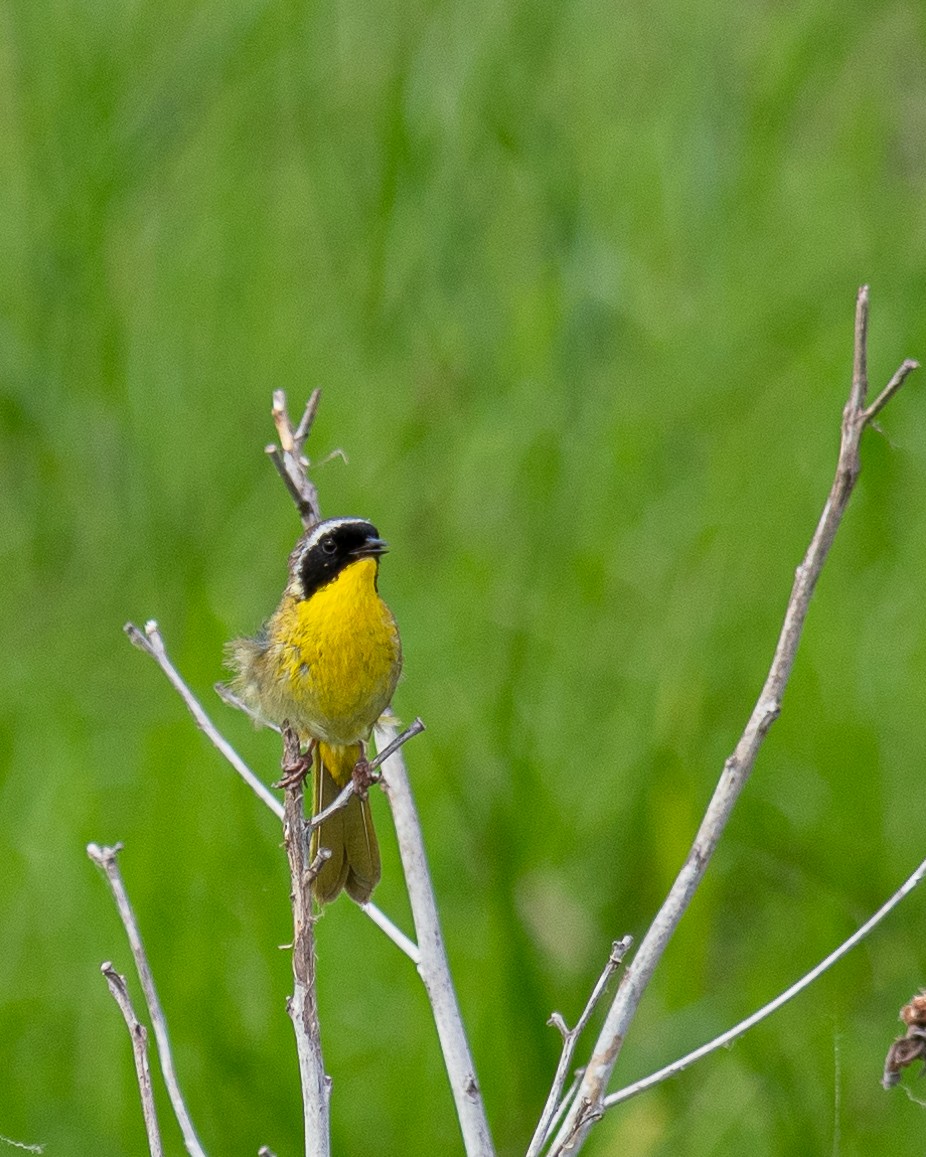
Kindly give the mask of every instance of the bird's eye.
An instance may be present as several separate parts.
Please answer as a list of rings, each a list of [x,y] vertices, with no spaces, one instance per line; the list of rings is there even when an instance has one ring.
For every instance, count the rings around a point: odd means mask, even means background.
[[[335,542],[330,538],[324,538],[321,543],[321,548],[324,553],[329,556],[333,555],[335,553],[337,548]]]

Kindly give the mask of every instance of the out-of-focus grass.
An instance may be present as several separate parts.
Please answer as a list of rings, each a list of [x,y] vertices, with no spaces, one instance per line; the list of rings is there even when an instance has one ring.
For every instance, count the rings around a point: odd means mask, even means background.
[[[157,616],[179,665],[203,696],[220,676],[223,640],[257,625],[277,599],[298,522],[262,454],[271,389],[285,386],[295,407],[316,383],[325,387],[313,452],[346,451],[316,473],[326,511],[369,515],[392,543],[381,585],[402,626],[407,665],[396,708],[429,724],[408,750],[463,1007],[501,1153],[521,1153],[549,1086],[559,1038],[543,1024],[553,1007],[575,1017],[617,934],[641,934],[680,862],[711,787],[761,685],[793,573],[828,487],[850,367],[854,289],[872,282],[872,378],[880,385],[904,355],[925,356],[926,84],[923,11],[914,3],[785,6],[541,4],[92,4],[84,0],[17,0],[0,12],[0,473],[0,859],[0,1133],[63,1152],[115,1155],[144,1147],[127,1043],[96,968],[105,957],[129,967],[121,931],[83,845],[117,839],[170,1022],[183,1084],[208,1151],[299,1150],[297,1070],[282,1001],[288,989],[286,872],[276,827],[204,743],[157,672],[122,640],[123,621]],[[864,442],[864,475],[817,595],[785,706],[714,865],[640,1013],[619,1073],[636,1077],[747,1014],[849,934],[926,852],[924,836],[926,485],[922,385],[913,380]],[[920,1110],[877,1085],[896,1010],[926,975],[917,895],[862,950],[737,1047],[606,1118],[589,1153],[906,1153]],[[322,1015],[338,1153],[461,1151],[422,988],[406,963],[345,900],[319,924]],[[215,704],[222,726],[268,779],[275,775],[277,744]],[[378,902],[408,921],[387,814],[375,799],[386,862]]]

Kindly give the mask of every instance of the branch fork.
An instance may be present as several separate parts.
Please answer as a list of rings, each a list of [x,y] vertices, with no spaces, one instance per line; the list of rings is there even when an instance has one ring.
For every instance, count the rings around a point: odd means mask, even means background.
[[[734,752],[728,758],[689,853],[677,877],[621,981],[584,1074],[549,1152],[550,1157],[576,1153],[581,1147],[593,1122],[607,1105],[606,1090],[632,1020],[667,945],[702,880],[741,791],[749,779],[764,738],[779,713],[784,692],[790,676],[813,591],[834,540],[861,469],[860,444],[862,433],[901,387],[918,363],[906,359],[874,401],[868,404],[867,348],[869,292],[865,285],[857,293],[852,382],[842,416],[840,449],[833,484],[807,551],[797,571],[768,676]]]
[[[151,620],[142,630],[130,623],[124,629],[132,642],[156,661],[185,702],[198,726],[271,810],[284,821],[284,841],[290,866],[294,919],[293,965],[295,990],[287,1006],[296,1033],[304,1106],[307,1157],[328,1157],[330,1080],[324,1072],[317,1012],[311,883],[323,860],[324,848],[308,863],[309,833],[334,811],[344,806],[359,786],[353,777],[330,807],[311,820],[305,817],[301,776],[284,781],[285,793],[282,805],[220,734],[169,659],[156,622]],[[425,728],[419,718],[400,735],[385,718],[377,725],[378,754],[368,767],[375,773],[381,767],[380,777],[392,810],[417,934],[422,948],[411,941],[374,905],[367,903],[360,907],[416,965],[431,1002],[468,1157],[494,1157],[494,1150],[447,962],[417,814],[400,751],[402,745]],[[319,392],[313,391],[298,427],[292,428],[283,391],[274,392],[272,413],[281,445],[266,448],[296,504],[306,530],[321,519],[317,493],[307,474],[309,463],[302,451],[318,410]],[[244,707],[230,691],[220,685],[215,689],[231,706]]]

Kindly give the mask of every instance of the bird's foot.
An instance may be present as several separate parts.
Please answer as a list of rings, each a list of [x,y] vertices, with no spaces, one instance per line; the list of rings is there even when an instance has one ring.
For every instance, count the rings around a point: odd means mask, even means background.
[[[302,752],[299,737],[295,730],[288,722],[284,722],[282,729],[283,743],[283,755],[281,761],[281,768],[284,774],[274,787],[289,790],[303,783],[312,768],[313,757],[316,740],[311,740],[305,753]]]
[[[365,745],[360,743],[360,757],[353,768],[352,775],[356,794],[362,799],[366,797],[369,788],[380,779],[380,773],[371,766],[365,755]]]

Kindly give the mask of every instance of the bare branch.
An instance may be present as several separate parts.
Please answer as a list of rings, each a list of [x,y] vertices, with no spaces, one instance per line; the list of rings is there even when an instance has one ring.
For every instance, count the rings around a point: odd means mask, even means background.
[[[875,400],[865,411],[866,422],[871,422],[891,399],[904,383],[909,374],[920,367],[918,362],[908,358],[901,365]]]
[[[220,699],[227,705],[247,715],[257,726],[264,727],[282,734],[282,728],[277,724],[266,719],[247,704],[231,690],[229,686],[218,681],[213,688]]]
[[[628,934],[620,941],[613,942],[611,953],[604,969],[594,987],[580,1019],[572,1030],[568,1029],[561,1014],[555,1011],[547,1022],[559,1030],[563,1037],[563,1048],[552,1086],[543,1111],[527,1152],[527,1157],[538,1157],[547,1141],[562,1103],[562,1095],[577,1042],[585,1028],[609,981],[615,973],[632,944],[632,938]]]
[[[283,817],[283,806],[270,790],[251,770],[217,729],[170,660],[156,621],[150,619],[146,624],[143,632],[132,623],[127,623],[124,630],[132,643],[154,659],[182,698],[198,727],[219,751],[238,774],[281,821]]]
[[[367,916],[392,940],[394,944],[412,960],[416,967],[420,967],[421,955],[418,946],[395,926],[375,905],[368,902],[360,906]]]
[[[315,419],[320,399],[320,391],[316,388],[310,397],[298,427],[294,429],[288,414],[284,390],[273,391],[272,416],[277,430],[280,446],[267,446],[266,450],[295,503],[305,529],[309,529],[321,520],[317,490],[308,477],[309,462],[303,455],[303,449]]]
[[[308,826],[303,805],[303,782],[299,781],[286,790],[284,800],[284,842],[290,867],[294,926],[293,955],[294,992],[288,1003],[288,1010],[295,1032],[303,1099],[306,1157],[330,1157],[330,1122],[329,1115],[330,1079],[325,1075],[317,1003],[312,889],[313,867],[309,862]],[[291,738],[298,756],[298,738],[289,731],[284,738],[285,745]]]
[[[384,760],[406,743],[410,739],[424,730],[424,724],[420,718],[416,718],[410,726],[393,740],[389,747],[375,757],[367,766],[368,773],[374,775]],[[318,827],[333,814],[345,807],[356,790],[356,783],[352,778],[334,800],[323,810],[313,815],[308,824],[309,829],[313,830]],[[380,777],[375,776],[374,781]]]
[[[147,1030],[138,1020],[133,1008],[124,977],[118,973],[110,962],[104,962],[101,966],[101,971],[107,982],[110,991],[122,1013],[131,1039],[149,1150],[152,1157],[162,1157],[163,1152],[158,1125],[147,1053]]]
[[[467,1157],[493,1157],[494,1151],[485,1111],[448,964],[418,816],[401,751],[394,751],[382,764],[382,781],[392,812],[420,953],[418,969],[428,993],[457,1111]],[[381,720],[375,731],[377,749],[384,751],[397,738],[396,727]]]
[[[163,639],[156,622],[149,619],[143,631],[130,622],[123,628],[131,642],[155,661],[181,696],[198,727],[266,806],[282,821],[284,814],[283,805],[240,757],[218,730],[168,657]],[[417,951],[408,951],[409,940],[381,911],[371,904],[362,905],[363,910],[417,966],[418,960]],[[222,685],[217,685],[216,690],[221,686],[220,697],[232,706],[239,706],[240,701]],[[266,722],[256,717],[257,722]]]
[[[742,736],[727,761],[685,863],[620,983],[584,1076],[550,1152],[554,1157],[579,1151],[592,1123],[602,1114],[606,1089],[628,1030],[643,995],[669,941],[699,885],[740,794],[749,777],[766,734],[780,712],[782,697],[791,672],[811,598],[861,469],[859,448],[862,432],[877,409],[865,410],[868,389],[867,359],[868,289],[863,286],[857,296],[852,384],[842,419],[840,447],[834,482],[807,551],[798,568],[769,673]],[[900,369],[901,380],[894,388],[895,393],[905,376]]]
[[[0,1144],[23,1151],[38,1154],[44,1153],[46,1147],[42,1144],[29,1144],[17,1141],[0,1134]]]
[[[87,846],[87,855],[102,868],[115,899],[119,915],[127,934],[136,968],[141,984],[156,1040],[161,1069],[174,1112],[181,1130],[186,1148],[191,1157],[205,1157],[181,1094],[174,1067],[166,1021],[157,993],[136,920],[117,863],[117,855],[123,845],[104,847],[92,843]]]
[[[604,1098],[604,1109],[619,1104],[676,1075],[707,1055],[730,1044],[791,1000],[808,987],[870,934],[883,920],[926,876],[926,860],[924,860],[898,890],[857,931],[801,978],[771,1001],[721,1035],[653,1073]]]

